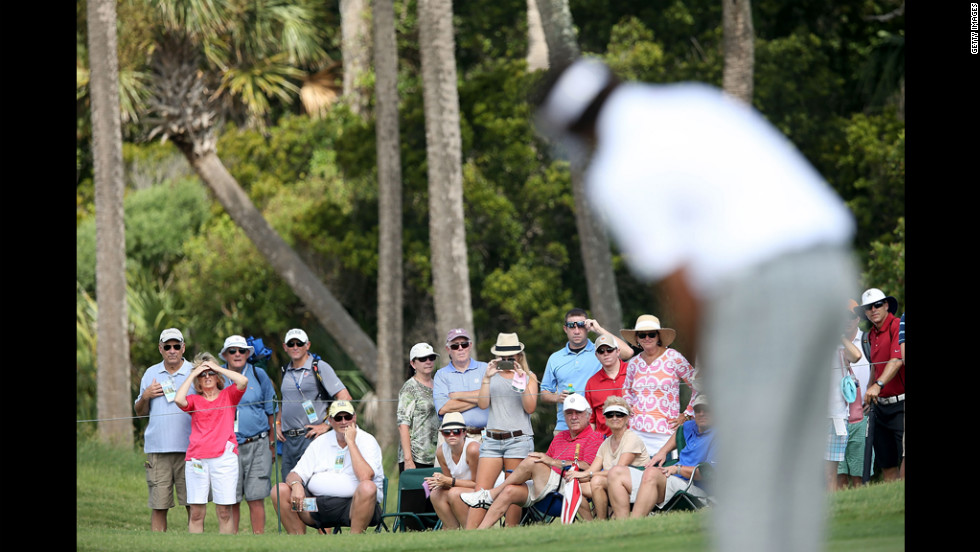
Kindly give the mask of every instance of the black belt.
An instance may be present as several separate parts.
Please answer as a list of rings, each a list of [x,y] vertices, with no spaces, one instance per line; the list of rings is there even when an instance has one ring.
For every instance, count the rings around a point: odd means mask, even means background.
[[[269,435],[269,431],[265,431],[261,433],[247,438],[246,438],[242,444],[246,444],[266,437]]]
[[[306,427],[301,429],[285,430],[284,435],[289,437],[304,436],[310,431]]]
[[[511,432],[495,432],[490,430],[486,430],[485,435],[490,438],[498,440],[502,440],[507,439],[514,437],[522,436],[523,434],[522,430],[518,430]]]
[[[467,434],[476,435],[482,434],[484,428],[480,427],[477,427],[469,426],[464,429]]]

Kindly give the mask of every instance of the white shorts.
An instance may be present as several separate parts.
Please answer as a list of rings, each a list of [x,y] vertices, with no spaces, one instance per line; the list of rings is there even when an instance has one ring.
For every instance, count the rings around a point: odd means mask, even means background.
[[[644,471],[638,469],[634,467],[630,466],[628,467],[631,479],[631,490],[629,500],[631,504],[635,503],[638,491]],[[649,469],[659,469],[655,467]]]
[[[663,508],[677,492],[682,491],[687,487],[689,481],[675,475],[670,475],[667,479],[665,490],[665,500],[656,506],[658,508]],[[695,484],[690,487],[688,493],[695,496],[704,497],[708,494]]]
[[[641,431],[633,431],[639,436],[646,446],[648,453],[651,457],[657,454],[658,451],[665,445],[672,435],[673,434],[666,434]],[[667,457],[668,459],[672,458],[675,451],[672,451]]]
[[[220,457],[207,459],[197,459],[185,462],[185,478],[187,490],[187,504],[207,504],[210,489],[215,504],[224,505],[231,505],[236,504],[239,467],[238,457],[234,450],[234,444],[229,441],[226,445],[225,451]],[[200,469],[194,466],[199,463]]]
[[[532,479],[530,479],[525,483],[528,489],[528,498],[522,506],[526,508],[543,499],[548,494],[558,490],[561,480],[561,476],[553,470],[549,470],[550,472],[549,478],[543,489],[538,493],[535,492],[535,486]]]

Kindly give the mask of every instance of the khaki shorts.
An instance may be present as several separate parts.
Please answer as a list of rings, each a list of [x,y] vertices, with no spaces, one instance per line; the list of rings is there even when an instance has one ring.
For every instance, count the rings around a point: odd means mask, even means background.
[[[147,484],[149,493],[148,502],[148,508],[156,510],[166,510],[174,507],[174,489],[177,493],[177,504],[187,506],[185,475],[185,460],[186,454],[182,452],[173,452],[171,453],[148,453],[145,463]]]
[[[528,497],[522,507],[526,508],[541,500],[550,493],[558,490],[561,480],[561,476],[552,469],[550,472],[549,478],[543,489],[539,491],[536,490],[533,480],[529,479],[526,483],[528,490]]]

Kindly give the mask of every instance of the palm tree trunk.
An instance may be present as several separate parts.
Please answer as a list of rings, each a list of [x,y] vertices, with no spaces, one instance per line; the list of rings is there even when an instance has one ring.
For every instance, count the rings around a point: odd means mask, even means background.
[[[752,105],[754,69],[754,32],[751,13],[751,0],[723,0],[723,33],[724,55],[723,88],[726,92],[748,104]]]
[[[534,71],[544,69],[548,69],[548,49],[541,20],[541,16],[537,6],[537,0],[527,0],[528,42],[528,49],[527,58],[528,71]]]
[[[474,331],[468,267],[467,248],[463,214],[462,161],[459,106],[455,58],[451,0],[418,0],[419,40],[423,81],[429,191],[430,240],[437,335],[445,335],[451,328],[462,327]]]
[[[535,0],[547,44],[549,65],[553,68],[560,67],[572,61],[580,55],[568,0]]]
[[[130,419],[131,413],[129,340],[127,330],[126,279],[125,270],[126,256],[123,200],[124,190],[121,125],[119,102],[117,45],[115,0],[89,0],[87,8],[90,74],[90,88],[96,211],[96,290],[98,314],[97,323],[97,409],[100,422],[98,427],[100,439],[105,442],[131,447],[133,443],[133,425]]]
[[[341,0],[340,4],[343,66],[343,96],[353,112],[361,116],[365,116],[368,108],[368,91],[362,88],[359,84],[369,70],[371,54],[371,37],[368,23],[370,19],[370,9],[367,0]]]
[[[396,404],[392,400],[399,393],[398,368],[404,360],[402,308],[403,304],[402,237],[402,178],[400,164],[400,136],[397,87],[397,56],[393,0],[375,0],[373,13],[374,21],[374,53],[376,77],[376,141],[379,193],[379,259],[377,292],[378,304],[378,344],[376,396],[380,398],[377,419],[394,421],[396,417]],[[375,424],[375,436],[383,449],[396,442],[395,423],[381,423]]]
[[[370,338],[360,327],[322,282],[299,256],[268,223],[213,151],[208,151],[196,156],[187,149],[181,148],[196,172],[213,192],[219,202],[274,269],[286,282],[316,317],[322,326],[334,337],[338,344],[372,384],[377,384],[377,348]]]

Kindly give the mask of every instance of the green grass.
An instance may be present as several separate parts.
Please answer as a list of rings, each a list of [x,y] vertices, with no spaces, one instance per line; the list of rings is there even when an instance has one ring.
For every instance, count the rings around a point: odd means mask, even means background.
[[[505,550],[509,552],[537,552],[604,549],[610,545],[617,550],[642,550],[646,552],[707,551],[706,524],[710,513],[674,513],[635,520],[536,526],[505,530],[497,529],[477,533],[465,531],[321,536],[310,530],[306,536],[278,535],[275,511],[267,500],[266,535],[252,535],[246,506],[242,507],[240,535],[219,535],[213,504],[209,504],[204,535],[187,534],[186,514],[183,508],[171,509],[168,519],[169,531],[163,534],[151,532],[143,466],[144,456],[140,451],[120,451],[81,438],[77,443],[76,519],[76,545],[78,550],[120,551],[155,550],[174,552],[206,549],[236,551],[288,549],[293,552],[339,547],[345,552],[447,550]],[[862,488],[837,492],[830,499],[830,532],[827,551],[893,551],[905,549],[905,485],[900,483],[874,484]],[[397,469],[390,473],[388,511],[394,511],[396,503]]]

